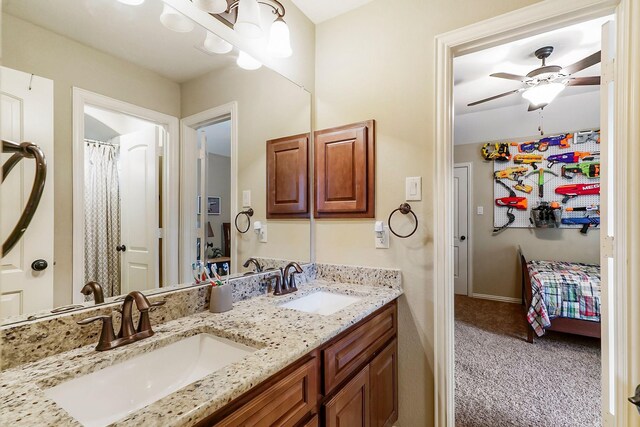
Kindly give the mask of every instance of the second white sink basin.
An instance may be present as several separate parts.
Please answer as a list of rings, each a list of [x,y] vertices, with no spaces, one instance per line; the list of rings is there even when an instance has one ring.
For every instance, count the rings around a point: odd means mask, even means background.
[[[281,307],[288,308],[309,313],[324,315],[331,315],[347,307],[348,306],[361,300],[361,298],[355,296],[339,294],[322,291],[316,292],[286,303],[282,304]]]
[[[256,349],[222,338],[207,334],[199,334],[157,349],[123,362],[74,379],[45,390],[45,395],[61,406],[73,417],[85,426],[96,427],[106,426],[212,373],[240,360],[246,356],[256,351]]]

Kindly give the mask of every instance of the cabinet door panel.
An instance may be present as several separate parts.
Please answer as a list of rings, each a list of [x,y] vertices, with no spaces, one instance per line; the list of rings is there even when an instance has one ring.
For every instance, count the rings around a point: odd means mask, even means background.
[[[369,401],[370,399],[369,391],[369,366],[367,365],[350,381],[325,405],[326,427],[370,427]]]
[[[374,120],[341,127],[318,131],[315,134],[315,186],[316,196],[315,213],[316,217],[361,217],[374,217],[375,179],[375,161]]]
[[[371,427],[390,427],[397,420],[398,414],[398,380],[397,339],[394,339],[383,351],[374,358],[370,364],[371,418]]]
[[[267,218],[304,217],[309,217],[308,182],[308,146],[309,134],[304,134],[267,141]]]

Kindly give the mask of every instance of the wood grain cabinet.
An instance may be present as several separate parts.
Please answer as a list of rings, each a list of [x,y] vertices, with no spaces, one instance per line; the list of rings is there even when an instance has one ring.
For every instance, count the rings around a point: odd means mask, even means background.
[[[374,119],[354,124],[314,132],[314,174],[315,200],[314,215],[318,218],[375,218],[375,124]]]
[[[267,219],[309,217],[308,152],[309,134],[301,134],[267,141],[266,145],[267,159]]]
[[[236,426],[269,427],[275,426],[308,427],[391,427],[398,417],[397,301],[393,301],[324,345],[283,370],[199,423],[198,426]]]

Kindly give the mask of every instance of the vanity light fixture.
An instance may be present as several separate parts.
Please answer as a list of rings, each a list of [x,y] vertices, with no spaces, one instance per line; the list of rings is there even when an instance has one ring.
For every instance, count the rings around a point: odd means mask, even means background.
[[[230,43],[211,32],[207,31],[206,39],[203,44],[204,49],[210,52],[218,54],[225,54],[230,52],[234,48]]]
[[[117,0],[121,3],[127,5],[137,6],[142,4],[146,0]]]
[[[290,32],[288,26],[282,18],[282,16],[278,16],[271,26],[268,46],[268,50],[271,55],[277,58],[286,58],[291,56],[292,52],[290,40]]]
[[[239,55],[236,62],[239,67],[248,70],[256,70],[262,67],[262,63],[257,60],[245,52],[244,51],[240,51]]]
[[[243,37],[255,39],[262,37],[262,32],[260,10],[258,0],[238,0],[236,7],[237,7],[237,18],[234,26],[234,30]],[[233,5],[228,10],[232,10]]]
[[[522,93],[522,97],[528,101],[533,105],[537,107],[541,106],[545,106],[551,103],[555,98],[558,95],[565,89],[566,85],[562,83],[550,83],[540,82],[539,84],[526,90]]]
[[[167,28],[173,31],[178,32],[184,33],[191,32],[195,28],[195,24],[188,18],[170,6],[165,3],[160,19],[161,23]]]

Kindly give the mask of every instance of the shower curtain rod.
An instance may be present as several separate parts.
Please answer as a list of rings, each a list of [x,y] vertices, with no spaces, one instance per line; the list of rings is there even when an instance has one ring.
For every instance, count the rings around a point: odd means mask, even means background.
[[[92,143],[102,145],[115,146],[117,145],[109,142],[108,142],[96,140],[85,138],[85,142],[90,143]]]

